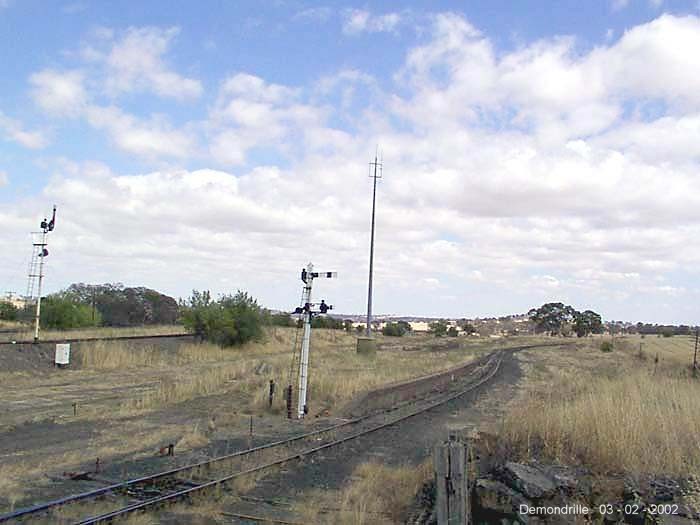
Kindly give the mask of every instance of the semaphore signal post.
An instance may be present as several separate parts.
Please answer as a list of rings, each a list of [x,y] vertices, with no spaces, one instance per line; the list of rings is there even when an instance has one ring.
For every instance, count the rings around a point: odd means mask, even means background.
[[[32,232],[34,239],[32,256],[30,261],[28,274],[27,299],[32,300],[36,289],[36,304],[34,324],[34,343],[38,342],[39,338],[41,307],[42,288],[44,273],[44,263],[45,259],[49,254],[47,247],[47,234],[54,230],[56,217],[56,207],[54,204],[52,217],[50,220],[44,219],[40,224],[41,231],[37,232]]]
[[[312,263],[309,263],[307,267],[301,270],[301,279],[304,284],[302,296],[302,305],[296,309],[294,313],[302,315],[303,323],[303,333],[300,358],[298,372],[298,395],[297,416],[300,420],[308,413],[307,402],[308,370],[309,352],[311,332],[311,320],[314,315],[325,314],[333,307],[326,304],[324,299],[318,304],[311,303],[313,280],[319,278],[333,278],[337,277],[337,272],[315,272]],[[291,384],[288,388],[287,398],[288,406],[288,417],[291,417]],[[318,306],[318,310],[313,309]]]

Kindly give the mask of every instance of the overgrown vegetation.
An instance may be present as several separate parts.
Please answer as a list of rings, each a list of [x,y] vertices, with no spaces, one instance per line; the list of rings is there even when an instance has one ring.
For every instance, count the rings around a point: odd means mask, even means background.
[[[0,320],[7,321],[16,321],[18,317],[18,309],[11,303],[3,301],[0,301]]]
[[[56,293],[48,296],[41,301],[41,310],[40,321],[42,328],[61,330],[99,326],[101,323],[101,317],[99,312],[93,310],[88,306],[79,302],[71,295],[64,293]]]
[[[194,290],[190,298],[185,302],[181,304],[183,323],[186,329],[208,341],[223,347],[240,345],[252,340],[260,340],[263,335],[263,331],[266,315],[255,299],[240,290],[235,295],[223,295],[216,301],[212,300],[210,292]]]
[[[399,321],[394,323],[392,322],[386,323],[382,329],[382,334],[385,336],[396,337],[400,337],[408,333],[412,330],[410,324],[404,321]]]
[[[536,368],[529,371],[530,377],[542,376],[529,386],[530,392],[507,416],[501,434],[509,447],[523,456],[575,464],[581,464],[598,472],[620,471],[635,474],[652,473],[684,476],[697,472],[700,467],[700,445],[696,439],[700,429],[700,384],[689,375],[693,346],[689,338],[684,343],[661,339],[622,338],[615,340],[615,352],[600,352],[599,348],[612,348],[610,341],[591,343],[577,349],[561,348],[554,351],[539,351]],[[644,358],[643,348],[656,357],[652,361]]]
[[[445,321],[440,320],[440,321],[431,322],[429,325],[429,332],[436,336],[443,336],[447,334],[448,326]]]

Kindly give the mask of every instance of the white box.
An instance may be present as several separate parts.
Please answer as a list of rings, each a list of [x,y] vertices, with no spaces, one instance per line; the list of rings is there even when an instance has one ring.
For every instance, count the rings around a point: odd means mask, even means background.
[[[55,365],[68,365],[70,360],[70,343],[64,343],[60,344],[56,344],[55,357]]]

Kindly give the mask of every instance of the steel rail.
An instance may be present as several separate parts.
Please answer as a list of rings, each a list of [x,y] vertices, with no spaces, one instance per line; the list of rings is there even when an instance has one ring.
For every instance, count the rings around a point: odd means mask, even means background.
[[[94,341],[124,341],[133,340],[156,339],[165,339],[169,338],[176,339],[188,337],[197,337],[193,333],[180,333],[178,334],[165,334],[143,335],[120,336],[100,337],[90,337],[40,340],[36,342],[32,340],[12,341],[0,341],[0,345],[12,346],[21,345],[27,345],[65,343],[96,342]]]
[[[75,525],[92,525],[107,522],[134,512],[148,508],[156,507],[162,504],[185,498],[195,493],[219,486],[240,477],[252,474],[299,459],[347,442],[394,425],[412,417],[426,412],[460,397],[484,384],[494,377],[499,370],[502,359],[501,355],[502,351],[498,351],[489,362],[497,357],[492,370],[476,383],[471,385],[467,388],[438,401],[429,404],[415,411],[397,418],[393,420],[322,445],[270,462],[192,487],[137,503],[100,515],[91,517],[75,523]]]

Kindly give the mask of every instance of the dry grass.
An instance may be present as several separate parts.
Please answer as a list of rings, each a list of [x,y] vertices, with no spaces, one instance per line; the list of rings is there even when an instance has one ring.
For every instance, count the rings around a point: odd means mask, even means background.
[[[161,352],[144,349],[135,350],[108,343],[95,344],[81,357],[86,368],[97,369],[148,367],[170,367],[178,372],[162,381],[156,389],[137,399],[128,400],[121,404],[124,412],[129,414],[135,410],[156,409],[198,397],[225,392],[234,395],[241,410],[257,413],[280,413],[284,408],[283,388],[288,384],[292,349],[295,337],[294,330],[277,328],[270,331],[264,342],[252,343],[233,349],[221,349],[213,345],[186,345],[176,352]],[[328,330],[316,330],[313,335],[310,362],[309,401],[315,413],[325,409],[334,410],[360,393],[388,383],[435,372],[463,363],[469,362],[485,352],[485,348],[461,348],[447,352],[431,352],[427,358],[425,352],[407,352],[400,349],[384,350],[369,358],[355,353],[355,336]],[[273,406],[268,406],[268,387],[270,379],[275,379],[277,389]],[[418,344],[435,343],[435,338],[417,337],[411,341]],[[265,365],[266,371],[258,373],[260,365]],[[296,376],[292,382],[296,387]]]
[[[133,368],[179,366],[201,362],[226,361],[229,356],[230,352],[214,345],[208,344],[190,344],[184,345],[175,350],[163,350],[155,345],[143,346],[137,346],[131,345],[127,342],[115,341],[96,341],[80,345],[80,350],[76,352],[79,365],[84,369],[97,370],[107,370]]]
[[[580,463],[600,471],[625,471],[635,473],[661,473],[684,475],[700,470],[700,445],[695,438],[700,432],[700,382],[690,379],[687,367],[687,354],[667,340],[655,339],[654,357],[659,353],[659,363],[639,353],[638,338],[619,338],[612,354],[603,354],[593,345],[573,351],[563,348],[547,356],[546,363],[530,369],[534,380],[525,399],[511,411],[502,428],[502,434],[509,444],[525,456],[543,456],[558,461]]]
[[[408,511],[423,484],[433,476],[432,461],[426,461],[417,467],[412,465],[393,467],[374,462],[364,463],[355,468],[348,484],[339,492],[311,491],[300,501],[293,505],[292,510],[299,515],[304,523],[316,523],[346,525],[391,524],[404,522]]]
[[[177,442],[175,446],[177,451],[204,447],[208,444],[210,440],[204,433],[200,431],[198,424],[195,424],[193,428],[185,433]]]

